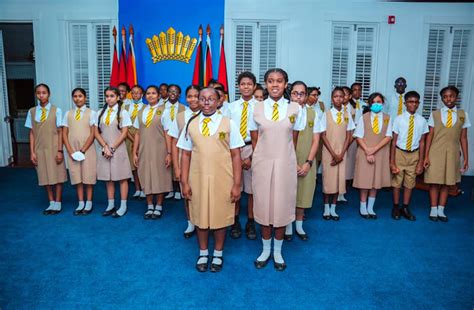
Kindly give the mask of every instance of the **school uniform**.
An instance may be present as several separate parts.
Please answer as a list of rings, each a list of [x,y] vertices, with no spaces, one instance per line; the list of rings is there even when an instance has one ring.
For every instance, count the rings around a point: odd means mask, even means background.
[[[63,127],[68,127],[68,140],[73,152],[79,151],[89,138],[91,127],[96,126],[97,116],[96,112],[88,108],[85,105],[80,108],[74,108],[65,113],[62,124]],[[92,143],[85,153],[85,159],[82,161],[68,160],[69,173],[72,185],[81,184],[79,183],[91,185],[96,184],[97,174],[97,157],[95,145]]]
[[[158,102],[158,106],[165,105],[167,102],[168,104],[169,98],[163,99],[164,98],[160,98]]]
[[[346,173],[345,171],[346,180],[351,180],[354,178],[354,174],[356,157],[357,148],[358,148],[357,144],[354,140],[349,146],[347,151],[346,154]],[[346,112],[350,115],[351,115],[353,122],[354,120],[354,125],[357,125],[357,123],[360,117],[358,110],[353,107],[349,102],[347,105],[343,105],[341,110],[345,113]]]
[[[397,174],[392,175],[391,185],[395,188],[401,188],[402,184],[406,188],[411,189],[415,187],[416,183],[416,167],[420,159],[419,148],[420,142],[424,134],[428,134],[429,130],[428,125],[425,119],[420,115],[415,113],[413,115],[406,111],[395,118],[392,129],[398,136],[397,141],[391,143],[396,143],[395,158],[395,164],[401,171]]]
[[[384,104],[384,107],[383,112],[389,115],[392,120],[396,118],[397,116],[402,115],[402,113],[406,111],[406,108],[404,104],[404,94],[400,94],[396,92],[391,95],[391,96],[389,100]]]
[[[237,127],[232,120],[217,113],[210,116],[206,116],[202,114],[189,124],[187,133],[183,130],[178,141],[177,148],[192,152],[189,173],[189,184],[192,190],[192,198],[189,202],[190,221],[201,229],[219,229],[232,225],[234,221],[235,206],[231,201],[230,193],[234,183],[233,174],[232,159],[230,150],[242,147],[244,143]]]
[[[171,102],[167,101],[163,103],[165,108],[163,112],[163,125],[166,132],[168,132],[170,127],[177,122],[177,116],[179,113],[184,111],[186,106],[182,104],[178,101],[173,104]],[[175,176],[174,174],[174,170],[171,171],[173,181],[177,181]],[[173,189],[169,190],[173,192]]]
[[[116,149],[111,159],[107,159],[103,156],[98,156],[97,165],[97,179],[103,181],[118,181],[131,178],[132,177],[130,161],[128,155],[125,143],[121,143]],[[111,108],[107,106],[101,117],[99,112],[97,123],[100,129],[102,137],[109,146],[113,144],[121,135],[121,131],[118,127],[117,112],[118,114],[118,103]],[[120,128],[129,127],[132,125],[129,113],[125,110],[121,108],[120,119]]]
[[[357,150],[353,187],[361,189],[379,189],[384,187],[388,187],[391,185],[390,162],[390,142],[374,154],[375,162],[371,164],[367,161],[365,152],[359,147]],[[374,147],[386,137],[392,137],[392,127],[389,115],[382,113],[376,113],[370,112],[363,115],[360,119],[354,133],[354,138],[359,138],[364,140],[368,147]]]
[[[38,177],[39,186],[52,185],[67,182],[66,170],[64,160],[61,164],[57,164],[56,157],[59,149],[57,128],[61,127],[62,117],[62,113],[61,109],[49,103],[43,108],[39,104],[28,111],[25,126],[33,131],[35,142],[35,151],[37,159],[37,164],[36,169]]]
[[[165,128],[163,127],[165,106],[156,106],[152,107],[148,105],[140,111],[133,125],[138,131],[140,138],[140,142],[138,150],[138,173],[145,195],[158,194],[172,191],[171,167],[166,168],[165,163],[167,154],[165,134]]]
[[[306,113],[306,121],[304,130],[299,132],[298,137],[296,151],[297,163],[300,167],[305,163],[308,158],[312,145],[314,133],[320,133],[320,115],[309,106],[305,106],[302,110],[302,113]],[[317,171],[317,162],[314,162],[306,176],[298,176],[297,183],[297,191],[296,208],[311,208],[313,200],[316,185]]]
[[[434,134],[429,153],[430,167],[425,171],[424,178],[424,182],[430,184],[453,185],[461,181],[460,144],[460,138],[462,129],[469,128],[471,124],[467,114],[464,110],[455,108],[451,109],[445,107],[440,108],[442,109],[432,112],[428,121],[428,126],[434,128]]]
[[[134,100],[126,99],[123,108],[129,113],[131,120],[132,124],[134,123],[136,118],[137,118],[138,113],[143,109],[144,105],[141,99],[137,102],[132,101]],[[127,149],[127,151],[130,161],[132,171],[133,171],[137,170],[133,162],[133,142],[127,137],[125,141]],[[129,127],[129,133],[133,136],[134,136],[136,132],[136,127],[135,129],[133,126]]]
[[[300,131],[304,129],[306,120],[303,116],[302,109],[297,103],[281,98],[275,103],[270,97],[264,101],[255,103],[253,115],[249,121],[249,130],[258,132],[258,141],[253,154],[252,167],[252,189],[254,197],[254,217],[259,224],[267,226],[284,227],[295,220],[295,208],[297,185],[296,155],[293,140],[293,130]],[[274,114],[274,106],[278,112]]]
[[[320,124],[321,132],[326,132],[326,136],[334,151],[338,154],[342,152],[346,136],[346,131],[351,131],[355,129],[354,121],[348,112],[344,113],[343,108],[340,112],[333,107],[322,116]],[[336,165],[331,167],[332,157],[326,147],[323,147],[322,160],[323,170],[323,193],[328,194],[333,194],[338,193],[343,195],[346,191],[346,159],[347,153],[344,154],[343,161]]]
[[[199,113],[199,111],[193,112],[189,107],[185,107],[184,111],[178,113],[176,117],[176,122],[171,123],[168,130],[168,134],[169,136],[178,140],[181,132],[185,127],[190,118],[198,113]]]
[[[314,110],[320,117],[323,115],[324,115],[325,109],[325,105],[323,101],[319,101],[312,105],[312,106]],[[315,158],[317,162],[320,162],[322,158],[322,153],[323,143],[320,143],[318,149],[317,153]]]
[[[252,97],[248,102],[240,98],[240,99],[229,104],[226,112],[228,117],[236,124],[239,126],[239,131],[245,143],[245,145],[240,149],[241,155],[241,159],[244,160],[252,156],[253,151],[252,146],[249,125],[249,121],[253,114],[254,106],[257,101]],[[242,169],[242,190],[248,194],[252,194],[252,174],[251,169]]]

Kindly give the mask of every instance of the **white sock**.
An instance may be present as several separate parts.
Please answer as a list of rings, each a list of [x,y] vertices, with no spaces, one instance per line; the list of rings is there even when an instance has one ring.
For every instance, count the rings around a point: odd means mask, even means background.
[[[214,249],[213,256],[212,264],[221,265],[223,261],[222,262],[223,250],[219,251]]]
[[[188,222],[187,220],[188,225],[184,233],[188,233],[193,232],[195,228],[194,224],[190,223],[192,222],[188,220]]]
[[[49,211],[54,210],[55,206],[55,201],[50,201],[49,203],[49,207],[45,210]]]
[[[295,226],[297,233],[301,235],[306,233],[305,232],[303,229],[303,221],[301,220],[296,220],[295,222]]]
[[[61,211],[61,202],[55,202],[54,205],[54,210],[57,211]]]
[[[330,214],[330,205],[328,204],[324,204],[324,211],[323,215],[325,216],[329,216]]]
[[[283,264],[284,262],[281,252],[281,251],[283,240],[272,239],[274,240],[274,245],[273,254],[274,260],[276,263]]]
[[[154,210],[154,214],[159,215],[161,215],[162,210],[162,206],[160,205],[156,205]]]
[[[361,200],[360,205],[360,212],[362,215],[366,215],[368,214],[367,209],[367,202],[362,202]]]
[[[145,214],[148,215],[149,215],[153,214],[154,208],[153,204],[147,206],[147,210]]]
[[[139,197],[141,193],[142,192],[137,190],[133,195],[133,197]]]
[[[375,213],[373,209],[376,198],[374,197],[370,197],[369,195],[367,203],[367,211],[370,215],[374,215]]]
[[[439,217],[446,217],[446,214],[445,216],[444,211],[445,207],[443,206],[438,206],[437,211]]]
[[[146,196],[144,192],[142,191],[141,190],[139,197],[142,198],[146,198]]]
[[[271,253],[271,239],[266,240],[262,238],[262,241],[263,247],[261,255],[257,258],[257,261],[263,262],[267,260],[269,257]]]
[[[86,201],[84,210],[86,211],[90,211],[92,208],[92,201]]]
[[[78,206],[75,211],[82,211],[84,208],[84,201],[79,201]]]
[[[108,207],[107,205],[106,211],[110,211],[111,210],[115,207],[114,204],[114,199],[109,199],[108,202]]]
[[[293,234],[292,223],[290,223],[286,226],[285,231],[285,235],[291,235]]]
[[[330,209],[330,215],[334,217],[338,217],[338,214],[336,212],[336,204],[331,204]]]
[[[121,200],[120,208],[116,211],[117,214],[121,216],[124,215],[127,210],[127,200]]]
[[[438,207],[436,206],[432,206],[430,212],[430,216],[433,217],[437,217],[438,215]]]
[[[337,200],[338,201],[347,201],[344,195],[345,194],[339,194]]]
[[[208,256],[207,258],[208,254],[209,256],[208,249],[204,249],[206,250],[200,250],[199,256],[205,256],[207,257],[203,257],[199,258],[198,262],[196,263],[201,264],[207,264],[208,260]]]

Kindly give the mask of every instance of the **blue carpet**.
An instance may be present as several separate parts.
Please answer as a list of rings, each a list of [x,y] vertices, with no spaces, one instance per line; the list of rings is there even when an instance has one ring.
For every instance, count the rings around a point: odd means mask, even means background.
[[[164,217],[157,221],[145,221],[142,216],[145,209],[144,202],[130,201],[128,214],[122,219],[105,218],[101,216],[106,198],[104,184],[98,184],[94,198],[95,212],[89,216],[75,217],[71,214],[76,205],[75,190],[68,184],[65,189],[62,214],[55,216],[42,216],[42,210],[46,207],[44,190],[38,187],[34,170],[1,168],[0,176],[0,309],[9,309],[208,308],[226,308],[232,306],[267,309],[274,308],[427,308],[472,309],[474,305],[474,203],[469,200],[474,178],[464,178],[461,186],[466,194],[450,199],[447,215],[451,218],[448,223],[434,223],[428,220],[428,193],[416,191],[412,203],[417,222],[390,220],[391,192],[381,192],[375,206],[380,219],[374,221],[362,220],[358,214],[357,191],[351,190],[348,196],[350,204],[339,208],[340,222],[327,222],[321,219],[322,196],[319,184],[313,209],[308,212],[305,228],[311,238],[307,243],[297,239],[283,244],[283,253],[288,266],[286,272],[276,272],[270,264],[264,270],[256,270],[252,263],[261,250],[261,241],[237,240],[227,239],[225,251],[225,265],[221,274],[198,273],[194,266],[198,251],[195,237],[186,241],[182,235],[185,225],[183,206],[178,202],[166,202]]]

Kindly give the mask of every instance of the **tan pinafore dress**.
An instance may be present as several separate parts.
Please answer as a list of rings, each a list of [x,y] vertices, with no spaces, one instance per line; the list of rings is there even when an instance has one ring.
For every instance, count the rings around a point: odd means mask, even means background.
[[[297,196],[296,207],[301,208],[311,208],[313,200],[316,183],[317,162],[315,160],[307,175],[303,177],[298,176],[297,183]],[[296,150],[297,162],[299,166],[302,166],[306,161],[310,152],[314,135],[313,130],[315,125],[314,121],[315,115],[315,111],[310,107],[305,107],[307,114],[307,121],[305,129],[299,132]]]
[[[125,141],[127,150],[127,151],[129,158],[132,171],[136,171],[136,168],[133,161],[133,142],[129,139],[128,135]],[[124,109],[130,114],[130,118],[133,125],[138,114],[134,117],[132,117],[132,113],[134,108],[134,103],[130,103],[130,104],[124,107]],[[128,130],[131,135],[134,136],[137,131],[137,129],[132,126],[130,126]],[[142,105],[141,109],[137,111],[140,112],[145,106],[146,105]]]
[[[348,148],[346,158],[346,180],[352,180],[354,177],[355,166],[356,158],[356,154],[358,147],[357,142],[353,141]],[[355,120],[355,115],[356,111],[353,107],[351,110],[351,115],[354,122]],[[349,106],[350,104],[351,103],[346,104]],[[343,108],[344,110],[344,105]]]
[[[347,151],[344,155],[342,162],[335,166],[331,166],[332,157],[326,147],[323,147],[322,160],[323,193],[328,194],[337,194],[335,193],[344,194],[346,191],[346,180],[345,176],[346,168],[346,159]],[[333,119],[330,109],[321,117],[326,117],[326,137],[334,151],[339,154],[343,148],[347,132],[348,120],[349,115],[346,113],[343,114],[343,119],[342,123],[338,125]]]
[[[79,162],[72,159],[68,161],[69,171],[72,186],[73,185],[82,183],[91,185],[96,184],[97,174],[97,156],[94,142],[85,153],[85,160]],[[86,143],[90,135],[90,124],[91,110],[87,107],[80,120],[75,120],[75,115],[76,109],[73,109],[68,112],[68,139],[73,151],[79,151],[82,146]]]
[[[286,116],[278,121],[267,120],[264,113],[264,102],[259,102],[255,105],[253,117],[258,126],[258,141],[252,159],[252,186],[254,198],[254,215],[255,219],[259,224],[267,226],[282,227],[294,221],[295,217],[295,209],[297,186],[297,178],[296,155],[293,140],[293,123],[289,120],[297,117],[299,110],[299,104],[292,102],[289,103]]]
[[[38,177],[39,186],[54,185],[59,183],[63,183],[67,181],[67,175],[64,160],[61,164],[57,164],[56,160],[56,156],[58,152],[58,133],[56,125],[56,106],[51,106],[48,116],[44,122],[36,122],[36,115],[37,107],[32,108],[30,111],[33,126],[32,127],[35,142],[35,146],[34,146],[38,164],[37,164],[36,169]]]
[[[228,117],[223,117],[217,131],[212,135],[206,137],[202,135],[199,125],[199,118],[194,119],[190,124],[188,128],[188,134],[193,144],[191,156],[189,179],[189,183],[192,191],[192,196],[189,202],[190,219],[192,223],[202,229],[217,229],[229,226],[234,223],[234,216],[235,210],[230,195],[233,184],[233,176],[232,159],[230,149],[230,121]]]
[[[175,119],[173,120],[170,119],[170,121],[172,121],[176,120],[174,121],[178,122],[178,117],[181,113],[183,114],[182,119],[184,122],[184,112],[186,108],[185,107],[183,104],[176,102],[175,105],[177,105],[177,108],[175,112]],[[172,179],[173,181],[177,182],[176,176],[174,174],[174,169],[171,169]],[[178,127],[179,129],[179,125],[178,123]],[[179,160],[180,162],[180,158],[179,156]],[[172,191],[173,189],[169,190]]]
[[[145,195],[165,193],[172,190],[171,167],[166,168],[165,163],[167,152],[166,146],[165,133],[161,119],[161,117],[165,106],[160,106],[156,108],[155,114],[148,129],[143,121],[144,108],[138,113],[140,142],[138,153],[138,173]]]
[[[375,154],[375,163],[372,164],[367,161],[365,153],[361,147],[357,149],[355,169],[355,174],[353,183],[353,187],[361,189],[380,189],[384,187],[391,187],[390,155],[390,143],[388,143]],[[371,119],[371,114],[370,112],[363,115],[364,129],[364,140],[368,147],[374,147],[385,138],[390,118],[388,114],[383,113],[383,124],[379,133],[375,134],[373,131]]]
[[[98,156],[97,164],[97,179],[103,181],[118,181],[131,178],[132,177],[130,161],[128,155],[125,143],[121,143],[117,148],[111,159],[107,159],[101,155]],[[120,137],[121,131],[118,127],[117,114],[108,127],[103,120],[100,121],[101,134],[106,143],[110,146],[112,144]]]
[[[424,178],[424,182],[430,184],[453,185],[461,181],[460,142],[461,131],[465,121],[465,110],[457,109],[457,121],[451,128],[447,128],[442,122],[441,117],[441,111],[439,110],[433,112],[434,127],[434,134],[431,146],[429,151],[430,167],[425,171]]]

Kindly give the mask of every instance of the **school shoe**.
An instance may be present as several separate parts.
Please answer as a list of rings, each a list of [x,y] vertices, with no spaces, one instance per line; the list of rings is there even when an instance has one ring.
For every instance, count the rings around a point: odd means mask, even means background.
[[[370,215],[368,214],[363,215],[365,214],[363,214],[359,211],[360,216],[365,219],[370,219]]]
[[[391,216],[394,220],[400,220],[400,209],[397,207],[393,207],[392,209]]]
[[[329,215],[322,214],[324,215],[322,216],[324,220],[331,220],[331,215],[327,214]]]
[[[331,214],[330,218],[334,221],[339,221],[340,218],[339,215],[333,216]]]
[[[284,236],[284,240],[287,241],[291,241],[292,240],[292,236],[294,235],[290,234],[286,234],[285,232]]]
[[[344,204],[348,202],[344,195],[345,194],[339,194],[337,198],[337,202],[342,202],[340,203]]]
[[[274,262],[274,268],[278,271],[283,271],[285,270],[287,266],[286,267],[286,263],[280,263]]]
[[[196,262],[196,269],[200,272],[206,272],[208,268],[208,264],[209,259],[208,258],[210,257],[207,255],[202,255],[204,256],[199,256]],[[206,263],[202,263],[198,264],[199,259],[201,259],[202,258],[207,258],[208,260]]]
[[[373,214],[369,214],[369,218],[372,219],[377,219],[377,216],[374,212]]]
[[[242,232],[242,228],[240,223],[237,219],[231,227],[230,233],[230,237],[233,239],[239,239],[241,236]]]
[[[152,218],[153,215],[154,209],[147,209],[147,210],[144,215],[144,219],[147,220],[153,219]]]
[[[174,197],[174,192],[172,191],[168,193],[165,197],[165,199],[170,199]]]
[[[183,234],[185,239],[189,239],[190,238],[194,235],[195,231],[195,230],[188,232],[184,232]]]
[[[249,220],[246,224],[245,230],[246,232],[247,239],[251,240],[255,240],[257,236],[256,231],[255,222],[252,218],[252,220]]]
[[[137,200],[140,198],[141,191],[137,191],[132,195],[132,199]]]
[[[144,192],[142,191],[141,190],[140,195],[138,198],[140,200],[145,200],[146,198],[146,196]]]
[[[102,216],[110,216],[115,213],[116,209],[115,208],[111,208],[113,209],[107,211],[107,210],[102,213]]]
[[[151,219],[152,219],[156,220],[161,218],[163,214],[163,210],[157,210],[155,209],[151,217]]]
[[[267,259],[264,261],[255,260],[254,263],[254,264],[257,269],[261,269],[265,267],[268,263],[271,258],[271,255],[269,255]]]
[[[309,236],[305,233],[301,234],[297,232],[299,231],[296,231],[296,235],[303,241],[307,241],[309,238]]]
[[[181,200],[182,198],[181,193],[179,192],[175,192],[174,197],[175,200]]]
[[[89,215],[91,212],[92,214],[93,208],[92,206],[91,209],[88,210],[84,209],[81,211],[81,215]]]
[[[111,216],[114,218],[120,218],[126,215],[128,211],[128,209],[121,215],[120,215],[116,212],[118,210],[115,210],[115,211]]]
[[[409,208],[405,207],[407,208],[403,207],[401,211],[401,215],[406,219],[410,221],[415,221],[416,219],[416,217],[412,214],[411,213],[409,209]]]
[[[438,220],[438,216],[433,216],[429,215],[429,219],[434,222],[437,222]]]
[[[211,263],[210,271],[213,272],[219,272],[221,271],[223,267],[223,263],[224,261],[222,256],[220,257],[216,257],[220,259],[221,259],[221,264],[217,264]]]
[[[438,217],[439,221],[444,222],[448,222],[448,217],[446,216],[439,216],[438,214]]]

